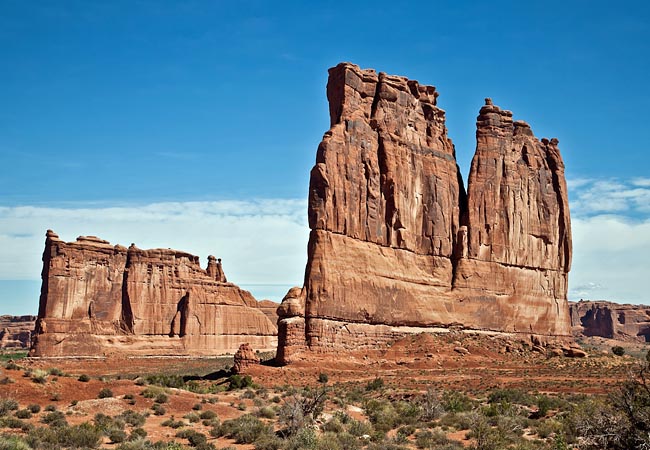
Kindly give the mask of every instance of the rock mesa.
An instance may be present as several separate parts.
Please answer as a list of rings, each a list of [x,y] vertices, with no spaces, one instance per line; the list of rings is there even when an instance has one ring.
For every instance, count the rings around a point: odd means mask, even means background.
[[[327,88],[331,125],[319,146],[310,178],[308,212],[310,231],[304,287],[291,289],[279,308],[278,360],[288,362],[300,350],[331,351],[380,345],[407,333],[446,330],[453,327],[565,339],[571,335],[566,293],[571,257],[571,232],[564,168],[556,139],[536,139],[526,122],[513,120],[512,114],[487,100],[477,118],[477,144],[466,191],[456,161],[454,145],[447,134],[444,111],[437,106],[437,89],[403,77],[363,69],[343,62],[330,70]]]
[[[584,301],[578,302],[569,302],[572,329],[574,336],[596,336],[624,341],[650,342],[650,306],[642,305],[619,304],[605,301]]]
[[[210,255],[206,269],[201,268],[197,256],[171,249],[141,250],[133,244],[128,248],[91,236],[81,236],[74,242],[65,242],[48,229],[43,259],[42,284],[38,316],[31,356],[166,355],[215,355],[235,352],[243,342],[249,342],[259,349],[271,350],[276,346],[276,327],[258,307],[257,302],[250,293],[227,281],[220,261]]]

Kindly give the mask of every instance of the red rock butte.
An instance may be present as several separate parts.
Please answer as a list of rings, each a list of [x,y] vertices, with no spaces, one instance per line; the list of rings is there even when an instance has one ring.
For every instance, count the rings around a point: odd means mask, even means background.
[[[343,62],[330,70],[327,88],[331,125],[319,146],[310,179],[308,212],[310,232],[304,287],[291,289],[278,309],[278,361],[286,363],[304,350],[327,352],[377,346],[409,333],[466,329],[526,336],[542,342],[570,339],[571,329],[567,299],[567,281],[571,258],[571,235],[566,183],[557,139],[536,139],[527,123],[513,120],[511,111],[502,110],[487,99],[477,118],[477,146],[465,192],[452,141],[447,135],[444,111],[437,106],[437,89],[403,77],[363,69]]]
[[[201,268],[197,256],[171,249],[142,250],[133,245],[128,248],[91,236],[81,236],[74,242],[63,242],[54,231],[48,230],[43,258],[42,284],[39,311],[30,356],[86,356],[215,355],[235,353],[242,343],[250,343],[256,350],[273,350],[277,344],[277,330],[251,294],[226,280],[220,260],[210,255],[206,271]]]

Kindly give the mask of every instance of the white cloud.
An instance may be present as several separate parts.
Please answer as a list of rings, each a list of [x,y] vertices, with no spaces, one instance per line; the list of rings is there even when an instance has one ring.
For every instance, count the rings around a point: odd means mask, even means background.
[[[567,181],[570,191],[570,201],[571,213],[575,216],[589,216],[602,213],[619,213],[625,215],[641,214],[650,213],[650,178],[638,178],[630,180],[613,179],[589,179],[581,178]]]
[[[237,284],[302,285],[309,229],[306,222],[306,200],[265,199],[265,200],[169,203],[156,203],[138,206],[98,207],[50,207],[28,206],[0,207],[0,279],[39,279],[41,269],[41,261],[46,229],[53,229],[63,240],[72,241],[79,235],[96,235],[113,243],[127,246],[134,241],[139,248],[173,248],[183,250],[200,256],[204,268],[209,254],[222,258],[227,277]]]
[[[605,300],[628,303],[650,303],[650,296],[647,285],[650,272],[650,220],[635,221],[620,215],[598,215],[593,217],[583,218],[573,218],[572,223],[574,256],[570,278],[570,300],[582,299]]]

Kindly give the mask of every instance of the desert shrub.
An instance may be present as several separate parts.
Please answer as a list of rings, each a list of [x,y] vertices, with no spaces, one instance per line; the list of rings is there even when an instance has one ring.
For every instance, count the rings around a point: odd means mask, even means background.
[[[21,370],[21,367],[14,362],[13,361],[9,361],[5,366],[6,369],[9,370]]]
[[[268,419],[272,419],[276,417],[276,411],[272,408],[268,406],[263,406],[265,407],[258,408],[255,413],[256,416]]]
[[[214,411],[210,410],[205,410],[200,413],[200,419],[207,420],[205,419],[209,420],[213,419],[217,417],[217,415]]]
[[[45,412],[52,412],[57,410],[57,409],[56,405],[49,404],[51,405],[47,405],[44,409]]]
[[[267,434],[272,432],[272,426],[267,425],[254,416],[249,414],[245,414],[235,419],[224,421],[218,429],[216,437],[221,436],[225,436],[229,438],[234,439],[237,444],[250,444],[254,442],[263,434]]]
[[[86,374],[83,374],[78,377],[78,381],[82,382],[86,382],[90,381],[90,377]]]
[[[160,393],[159,393],[155,396],[154,401],[156,403],[163,404],[168,402],[169,400],[169,398],[166,393],[162,392]]]
[[[89,423],[84,423],[79,425],[70,427],[66,426],[55,428],[37,428],[33,430],[27,435],[26,440],[32,448],[45,450],[62,448],[79,449],[91,449],[98,448],[101,442],[102,432]]]
[[[147,432],[142,428],[140,427],[136,427],[131,430],[131,435],[130,433],[129,440],[131,441],[144,438],[147,436]]]
[[[377,377],[373,380],[368,382],[365,387],[366,391],[373,391],[378,390],[384,387],[384,381],[381,377]]]
[[[280,438],[273,434],[268,433],[262,435],[257,439],[255,440],[254,445],[255,450],[278,450],[283,449],[284,445],[284,441]]]
[[[340,445],[340,448],[344,450],[356,450],[361,448],[361,443],[358,438],[347,432],[337,433],[336,437]]]
[[[33,371],[31,374],[32,381],[39,384],[45,384],[47,381],[47,377],[48,373],[46,371],[38,369],[38,370]]]
[[[318,442],[318,438],[315,432],[312,428],[303,428],[286,440],[285,447],[286,450],[301,450],[316,449]]]
[[[1,398],[0,401],[0,416],[2,416],[6,415],[12,411],[16,410],[20,407],[19,406],[17,401],[11,398]]]
[[[288,434],[294,434],[299,430],[315,422],[322,413],[329,391],[325,386],[314,389],[305,389],[287,399],[278,412],[279,419],[279,423],[285,427]]]
[[[326,373],[322,373],[321,371],[318,376],[318,381],[321,383],[327,383],[329,380],[328,374]]]
[[[146,415],[137,412],[132,410],[127,410],[123,412],[117,417],[126,423],[134,427],[139,427],[145,424],[146,420]]]
[[[498,389],[489,394],[488,403],[500,403],[505,402],[517,404],[522,405],[531,405],[535,402],[532,396],[523,391],[519,389],[512,389],[510,388],[506,389]]]
[[[383,399],[371,399],[364,404],[364,412],[372,424],[375,430],[385,433],[396,427],[400,419],[392,404],[388,401]]]
[[[108,438],[109,438],[111,443],[121,443],[127,440],[127,434],[124,430],[116,429],[112,429],[108,434]]]
[[[41,422],[50,426],[51,427],[63,427],[67,426],[67,422],[65,416],[62,412],[58,411],[53,411],[41,417]]]
[[[197,413],[193,412],[187,414],[183,417],[186,419],[191,423],[196,423],[200,421],[200,417]]]
[[[370,423],[366,422],[359,421],[355,419],[350,419],[346,426],[347,432],[353,436],[358,437],[365,435],[369,435],[373,433],[374,429]]]
[[[157,386],[147,386],[141,393],[141,395],[145,398],[155,399],[158,396],[162,394],[166,394],[166,390],[164,388]]]
[[[97,397],[100,399],[113,397],[113,393],[112,390],[106,387],[103,387],[99,392]]]
[[[228,390],[234,390],[246,388],[251,387],[253,384],[252,378],[248,375],[242,377],[242,376],[238,374],[233,374],[235,375],[230,376],[228,380],[229,383]]]
[[[182,438],[187,439],[189,443],[192,447],[204,447],[207,443],[207,437],[203,434],[192,429],[185,429],[176,433],[176,436]]]
[[[166,412],[165,408],[162,405],[158,403],[154,403],[154,404],[151,409],[154,411],[154,414],[160,416],[160,415],[164,415]]]
[[[424,421],[431,421],[439,418],[444,412],[444,407],[441,400],[441,395],[437,392],[430,388],[427,392],[418,398],[417,403],[420,409],[420,419]]]
[[[175,420],[173,416],[172,417],[166,420],[161,423],[162,426],[168,427],[176,429],[180,428],[186,425],[185,421],[179,420]]]
[[[18,410],[15,412],[15,416],[20,419],[28,419],[32,417],[32,412],[28,409],[21,409],[23,410]]]
[[[28,428],[29,424],[20,419],[16,417],[10,416],[5,416],[0,421],[0,427],[10,428],[15,429],[24,429]]]
[[[252,389],[248,388],[242,393],[242,394],[240,398],[243,399],[254,399],[256,396],[255,392]]]
[[[21,438],[17,436],[0,436],[0,450],[32,450],[30,446]]]
[[[37,404],[31,404],[27,406],[27,410],[28,409],[34,414],[36,414],[40,412],[41,410],[41,406]]]
[[[185,382],[182,376],[178,375],[157,374],[155,375],[151,375],[146,377],[146,383],[151,385],[155,385],[163,387],[174,388],[185,388]]]
[[[611,349],[613,354],[617,356],[623,356],[625,353],[625,349],[621,346],[613,346]]]
[[[445,391],[442,396],[441,401],[445,411],[457,413],[471,411],[474,406],[474,402],[465,394],[460,392],[454,391]]]
[[[58,368],[54,367],[55,368],[50,368],[48,371],[49,374],[55,376],[64,376],[64,372]]]

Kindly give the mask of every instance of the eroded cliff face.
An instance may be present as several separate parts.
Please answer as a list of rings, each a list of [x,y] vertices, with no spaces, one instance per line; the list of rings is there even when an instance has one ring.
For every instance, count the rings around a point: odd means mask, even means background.
[[[226,281],[221,262],[210,256],[207,270],[201,269],[197,256],[170,249],[142,250],[133,245],[128,248],[93,237],[79,237],[76,242],[64,242],[53,232],[48,230],[43,260],[42,286],[38,317],[31,356],[91,356],[116,354],[133,355],[215,355],[235,352],[241,343],[249,342],[257,349],[273,349],[277,343],[276,327],[259,308],[251,294]]]
[[[650,342],[650,306],[646,305],[619,304],[605,301],[584,301],[578,302],[569,302],[572,330],[575,336],[594,336],[625,341]]]
[[[17,316],[3,315],[0,318],[0,349],[29,349],[31,342],[31,338],[35,323],[36,317],[32,315]]]
[[[501,110],[488,99],[477,120],[477,151],[472,164],[467,196],[455,158],[454,146],[447,135],[444,111],[437,107],[435,87],[419,85],[416,81],[367,70],[346,62],[330,69],[327,93],[330,104],[331,127],[318,148],[315,165],[311,172],[308,213],[311,230],[304,287],[291,290],[280,307],[278,360],[288,363],[293,353],[306,349],[325,351],[379,345],[405,333],[459,327],[562,338],[571,335],[565,291],[571,256],[570,224],[563,167],[556,140],[539,142],[525,122],[513,122],[511,112]]]

